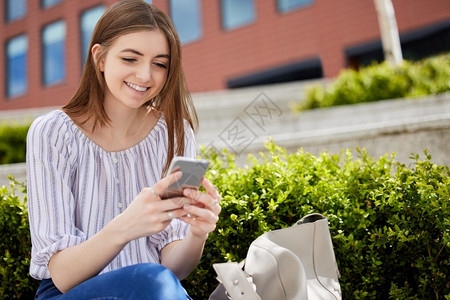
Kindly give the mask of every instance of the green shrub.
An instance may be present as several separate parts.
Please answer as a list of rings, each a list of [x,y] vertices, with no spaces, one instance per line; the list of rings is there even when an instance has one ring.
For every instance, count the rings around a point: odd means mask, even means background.
[[[293,108],[297,111],[322,107],[351,104],[397,98],[404,98],[427,95],[442,93],[450,91],[450,53],[425,59],[417,62],[404,61],[402,65],[396,67],[386,62],[376,64],[363,68],[358,71],[346,69],[339,74],[334,81],[327,85],[316,84],[308,88],[306,92],[306,99],[305,103],[299,104]]]
[[[3,124],[0,128],[0,164],[7,164],[14,163],[25,162],[26,148],[26,138],[27,134],[30,124]]]
[[[302,151],[288,155],[285,150],[271,143],[267,145],[269,152],[258,159],[249,157],[249,167],[237,168],[231,154],[204,153],[211,163],[207,176],[215,183],[222,195],[222,211],[216,231],[211,234],[205,246],[204,256],[196,270],[186,279],[185,286],[194,299],[205,299],[217,284],[212,264],[227,261],[240,261],[244,259],[249,245],[257,236],[269,230],[290,226],[307,213],[321,212],[328,217],[337,260],[341,275],[340,282],[344,299],[443,299],[450,296],[449,274],[450,268],[449,167],[431,164],[428,154],[423,162],[417,157],[413,157],[414,167],[406,166],[394,161],[394,156],[387,156],[374,160],[363,151],[358,151],[358,158],[353,158],[350,150],[337,155],[323,153],[317,157]]]
[[[25,187],[13,181],[10,188],[4,186],[0,187],[0,231],[2,235],[0,242],[0,299],[33,299],[35,293],[39,282],[29,277],[29,270],[31,250],[31,245],[26,204]],[[23,199],[16,195],[16,191],[20,191],[23,195]]]
[[[223,198],[221,203],[223,208],[217,227],[206,242],[204,254],[197,268],[183,283],[193,299],[206,299],[217,284],[212,264],[227,261],[240,261],[244,259],[249,245],[259,235],[269,230],[290,226],[307,213],[318,212],[328,217],[329,224],[341,277],[340,282],[344,299],[450,299],[450,228],[449,201],[450,171],[448,166],[434,165],[425,150],[425,160],[416,155],[411,158],[411,166],[398,163],[393,155],[373,159],[364,151],[359,151],[355,158],[349,149],[339,154],[322,153],[319,157],[300,151],[290,154],[273,143],[267,143],[268,154],[261,153],[259,157],[249,156],[248,167],[237,167],[233,156],[226,152],[218,153],[204,150],[203,154],[211,163],[207,176],[218,188]],[[0,188],[1,268],[0,299],[31,298],[37,287],[37,282],[29,277],[30,241],[25,203],[14,192],[19,187],[16,182],[14,189]]]

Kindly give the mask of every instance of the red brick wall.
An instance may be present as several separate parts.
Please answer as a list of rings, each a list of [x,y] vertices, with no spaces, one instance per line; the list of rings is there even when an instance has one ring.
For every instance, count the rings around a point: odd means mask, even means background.
[[[75,90],[79,81],[81,72],[81,65],[79,23],[81,12],[102,3],[111,3],[115,1],[70,0],[66,0],[55,6],[48,9],[40,9],[40,1],[28,1],[27,13],[25,18],[11,23],[3,23],[0,28],[3,47],[0,48],[0,56],[4,61],[6,40],[26,32],[28,39],[28,90],[25,95],[11,99],[7,99],[5,95],[5,79],[0,80],[0,89],[2,92],[0,99],[0,110],[4,110],[20,108],[39,107],[61,105],[68,101]],[[43,83],[41,33],[44,26],[61,19],[65,20],[67,32],[66,45],[66,78],[64,82],[51,86],[45,86]],[[5,78],[5,68],[0,69],[0,77]],[[4,7],[2,4],[0,10],[0,15],[4,16]]]
[[[227,79],[244,75],[315,56],[321,58],[325,77],[335,77],[345,65],[344,51],[345,47],[379,39],[379,30],[377,17],[373,1],[369,0],[316,0],[313,5],[284,14],[278,13],[275,1],[255,0],[257,11],[256,23],[228,32],[221,28],[220,1],[202,0],[203,13],[204,37],[200,40],[184,46],[184,65],[189,84],[192,91],[212,90],[225,88]],[[450,18],[450,1],[432,0],[393,0],[399,30],[405,31],[417,28]]]
[[[256,4],[256,19],[254,23],[231,31],[225,31],[221,25],[220,0],[201,0],[203,34],[200,40],[184,45],[183,50],[184,67],[189,86],[192,92],[209,90],[224,89],[228,79],[287,64],[294,61],[316,57],[321,58],[325,77],[334,77],[345,65],[344,48],[379,39],[379,31],[375,8],[372,0],[315,0],[313,5],[284,14],[277,12],[276,0],[254,0]],[[9,24],[0,23],[1,40],[0,55],[4,61],[5,53],[5,40],[26,32],[29,40],[28,65],[28,92],[23,96],[11,99],[5,98],[5,68],[0,69],[0,110],[59,105],[65,104],[75,90],[81,74],[79,22],[81,12],[88,8],[102,3],[109,5],[116,0],[64,0],[61,4],[46,10],[41,9],[37,0],[29,0],[26,18]],[[42,83],[41,52],[40,36],[43,26],[60,19],[65,19],[67,27],[66,82],[46,88]],[[393,0],[399,31],[404,32],[442,21],[450,19],[450,0]],[[153,3],[165,11],[169,12],[169,0],[154,0]],[[0,5],[0,15],[4,17],[4,7]]]

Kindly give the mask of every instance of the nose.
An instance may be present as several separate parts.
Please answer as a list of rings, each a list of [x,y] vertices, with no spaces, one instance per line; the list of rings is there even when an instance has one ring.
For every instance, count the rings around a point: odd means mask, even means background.
[[[151,78],[151,67],[146,64],[141,64],[137,70],[136,73],[136,78],[142,81],[143,82],[149,82]]]

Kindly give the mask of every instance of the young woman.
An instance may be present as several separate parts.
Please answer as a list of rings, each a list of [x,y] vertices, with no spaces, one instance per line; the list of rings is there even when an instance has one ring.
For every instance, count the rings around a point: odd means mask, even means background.
[[[196,147],[193,133],[197,119],[186,85],[181,65],[181,48],[179,38],[169,18],[159,9],[140,0],[122,0],[110,7],[99,20],[93,34],[89,53],[79,87],[72,99],[60,110],[56,110],[36,119],[29,130],[27,142],[27,176],[29,215],[32,243],[31,276],[42,281],[35,299],[184,299],[189,298],[180,283],[195,267],[201,256],[208,233],[214,231],[220,210],[220,196],[214,186],[206,179],[201,180],[206,193],[187,188],[182,197],[162,201],[159,194],[181,176],[181,172],[166,174],[171,159],[176,155],[196,157]]]

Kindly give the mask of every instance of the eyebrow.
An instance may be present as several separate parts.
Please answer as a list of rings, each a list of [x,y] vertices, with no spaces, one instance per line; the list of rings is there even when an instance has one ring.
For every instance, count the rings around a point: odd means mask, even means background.
[[[134,49],[128,48],[125,49],[121,51],[121,53],[126,52],[130,52],[140,56],[144,56],[144,54]],[[167,54],[159,54],[154,57],[159,58],[165,58],[170,59],[170,56]]]

